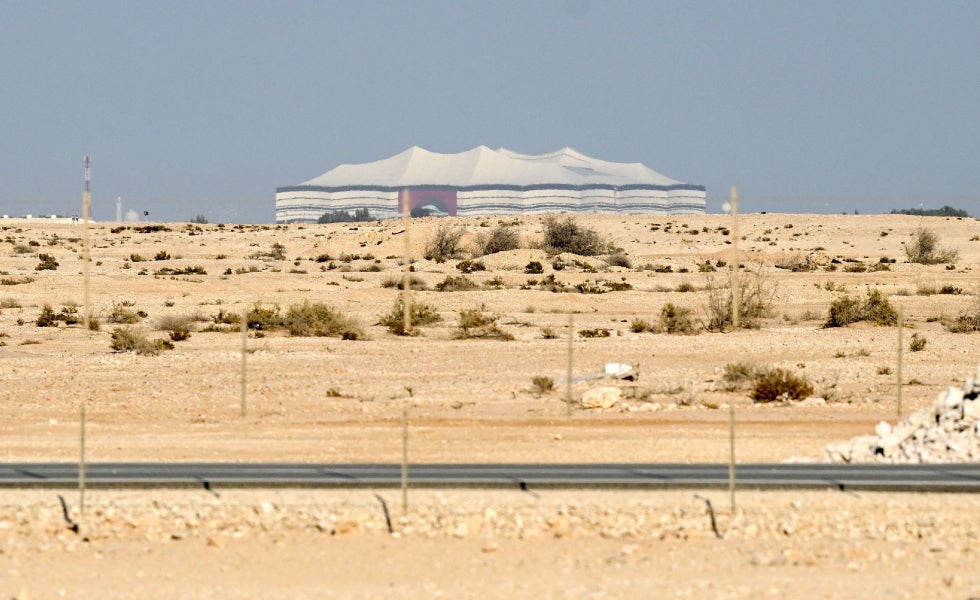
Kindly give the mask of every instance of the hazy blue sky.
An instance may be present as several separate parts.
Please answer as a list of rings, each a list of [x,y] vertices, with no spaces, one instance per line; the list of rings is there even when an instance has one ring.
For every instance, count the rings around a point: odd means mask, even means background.
[[[567,145],[606,160],[640,162],[675,179],[707,185],[709,210],[717,213],[732,184],[739,184],[744,211],[825,212],[885,212],[897,207],[953,205],[980,214],[980,2],[899,1],[627,2],[589,0],[328,2],[178,1],[0,1],[0,213],[72,213],[80,207],[83,154],[93,156],[93,218],[113,219],[117,195],[126,209],[149,210],[153,220],[185,220],[201,212],[213,222],[273,222],[275,187],[300,183],[342,163],[376,161],[416,144],[438,152],[459,152],[481,144],[537,154]]]

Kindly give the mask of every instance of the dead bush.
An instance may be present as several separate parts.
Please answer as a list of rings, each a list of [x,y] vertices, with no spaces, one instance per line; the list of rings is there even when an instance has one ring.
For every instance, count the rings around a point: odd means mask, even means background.
[[[939,236],[933,230],[918,226],[913,232],[911,241],[903,243],[908,262],[928,265],[954,262],[958,258],[958,253],[955,249],[941,248]]]
[[[500,252],[518,249],[522,246],[519,233],[515,228],[509,225],[499,225],[488,233],[477,236],[477,248],[479,255],[483,256]]]
[[[440,225],[431,238],[425,247],[423,255],[425,259],[441,263],[451,259],[461,258],[462,250],[460,242],[464,232],[462,228],[447,222]]]
[[[739,308],[740,328],[756,328],[760,319],[771,316],[776,292],[776,285],[770,281],[760,267],[754,271],[745,271],[739,275]],[[723,331],[731,328],[733,317],[733,291],[731,271],[720,285],[709,272],[707,279],[708,298],[705,310],[707,317],[705,328],[710,331]]]

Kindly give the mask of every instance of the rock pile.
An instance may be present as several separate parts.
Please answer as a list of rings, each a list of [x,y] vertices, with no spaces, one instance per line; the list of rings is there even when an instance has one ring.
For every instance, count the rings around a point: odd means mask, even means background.
[[[874,462],[885,463],[952,463],[980,461],[980,365],[976,375],[966,380],[962,388],[951,387],[939,394],[933,406],[914,413],[894,427],[885,422],[879,423],[873,436],[860,436],[848,441],[832,443],[825,448],[823,460],[827,462],[862,463]]]

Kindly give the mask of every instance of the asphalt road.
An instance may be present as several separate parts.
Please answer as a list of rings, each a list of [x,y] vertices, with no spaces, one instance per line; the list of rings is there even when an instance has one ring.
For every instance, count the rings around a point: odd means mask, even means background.
[[[414,464],[409,466],[409,486],[414,487],[553,488],[615,487],[655,489],[727,487],[728,467],[724,464],[618,464]],[[210,487],[397,487],[400,483],[401,467],[397,464],[215,463],[91,463],[86,466],[86,485],[93,487],[185,487],[203,485]],[[756,464],[739,464],[736,471],[737,486],[741,488],[980,492],[980,463],[966,464],[902,465]],[[78,485],[77,463],[0,463],[0,487],[60,487]]]

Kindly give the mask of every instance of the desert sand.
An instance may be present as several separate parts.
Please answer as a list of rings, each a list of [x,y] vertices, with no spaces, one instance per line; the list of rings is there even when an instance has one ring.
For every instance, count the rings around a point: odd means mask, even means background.
[[[600,257],[556,256],[541,250],[542,218],[415,219],[407,231],[401,221],[321,225],[199,225],[95,224],[90,227],[89,302],[98,331],[58,322],[52,327],[36,326],[45,304],[56,314],[83,314],[85,230],[81,224],[12,219],[0,221],[0,376],[2,456],[5,461],[73,461],[78,459],[79,407],[87,407],[87,460],[372,462],[401,459],[401,411],[407,408],[411,462],[722,462],[728,459],[728,406],[735,404],[738,460],[747,462],[819,459],[826,444],[871,432],[879,421],[896,421],[898,329],[864,322],[824,329],[830,303],[846,294],[859,299],[876,289],[903,313],[902,415],[930,404],[940,391],[973,373],[980,358],[980,335],[948,332],[943,320],[977,311],[980,294],[980,220],[895,216],[748,214],[741,218],[743,274],[771,293],[771,311],[750,329],[682,335],[633,331],[636,319],[657,323],[665,303],[690,309],[696,322],[708,320],[711,288],[724,288],[732,255],[730,216],[588,216],[575,219],[621,249],[630,266],[611,266]],[[94,596],[113,580],[119,597],[144,595],[128,568],[95,578],[84,567],[127,563],[157,577],[149,595],[202,597],[255,596],[433,596],[439,588],[446,596],[649,596],[658,589],[698,597],[841,597],[862,592],[870,579],[901,595],[961,597],[980,594],[975,546],[980,532],[974,497],[914,496],[901,500],[912,521],[957,521],[953,555],[944,534],[922,535],[897,545],[883,534],[868,537],[868,559],[845,560],[853,535],[815,526],[777,538],[658,539],[643,527],[633,540],[587,528],[569,535],[499,536],[499,550],[486,551],[487,532],[456,537],[449,527],[398,537],[363,527],[323,545],[321,533],[296,527],[222,544],[158,543],[115,534],[81,543],[51,528],[31,529],[0,554],[0,592],[48,597],[63,588],[34,585],[55,564],[71,562],[69,594]],[[245,348],[245,415],[242,409],[242,338],[237,327],[215,322],[255,306],[284,311],[305,301],[326,303],[361,323],[362,339],[291,336],[285,331],[249,331]],[[753,493],[745,514],[770,506],[802,513],[828,502],[874,531],[885,527],[882,496],[828,493],[788,496]],[[411,294],[443,317],[413,337],[395,336],[377,322],[401,293],[389,284],[403,273],[407,237],[415,275],[427,288]],[[747,388],[725,381],[726,366],[737,363],[785,369],[813,384],[809,399],[755,404]],[[652,497],[665,512],[683,510],[704,526],[704,505],[687,495],[617,493],[605,499],[562,491],[563,506],[629,508]],[[112,350],[111,332],[122,327],[152,339],[168,338],[168,324],[189,323],[189,338],[154,356]],[[959,256],[951,264],[923,265],[906,263],[903,245],[919,226],[931,229]],[[460,310],[482,307],[515,339],[453,339]],[[438,228],[449,223],[463,229],[461,258],[438,262],[420,258]],[[597,378],[576,382],[566,403],[569,313],[573,318],[572,367],[576,378],[602,372],[607,362],[631,365],[639,375],[632,381]],[[515,223],[522,248],[480,257],[475,250],[479,237],[503,223]],[[4,492],[0,525],[18,510],[49,510],[54,492]],[[466,257],[486,267],[468,274],[479,290],[436,291]],[[318,551],[326,564],[349,561],[349,587],[330,587],[316,576]],[[618,386],[623,396],[609,409],[585,409],[577,402],[587,390]],[[179,578],[202,560],[227,567],[254,562],[234,577],[211,571],[187,582]],[[104,505],[144,506],[155,494],[105,492]],[[704,588],[703,569],[716,562],[729,575]],[[292,588],[286,561],[318,583]],[[276,505],[292,512],[305,500],[283,490]],[[550,275],[574,291],[552,292],[538,285]],[[802,568],[789,559],[768,568],[786,548],[801,554]],[[472,511],[473,497],[447,491],[463,512]],[[594,294],[574,292],[611,286],[626,283],[631,289]],[[120,314],[144,313],[135,324],[112,323]],[[42,253],[59,263],[55,270],[37,270]],[[535,387],[535,376],[559,382],[550,392]],[[494,510],[505,510],[515,499],[496,493]],[[378,579],[373,564],[389,564],[394,575]],[[555,516],[554,504],[540,503],[540,519]],[[909,351],[913,333],[927,342],[921,351]],[[431,578],[409,568],[421,561],[431,566]],[[608,330],[608,337],[583,337],[581,330]],[[532,260],[542,263],[543,274],[525,273]],[[349,500],[323,499],[341,513]],[[174,505],[191,511],[194,500],[181,497]],[[809,258],[815,270],[792,271]],[[564,565],[548,574],[544,564]]]

